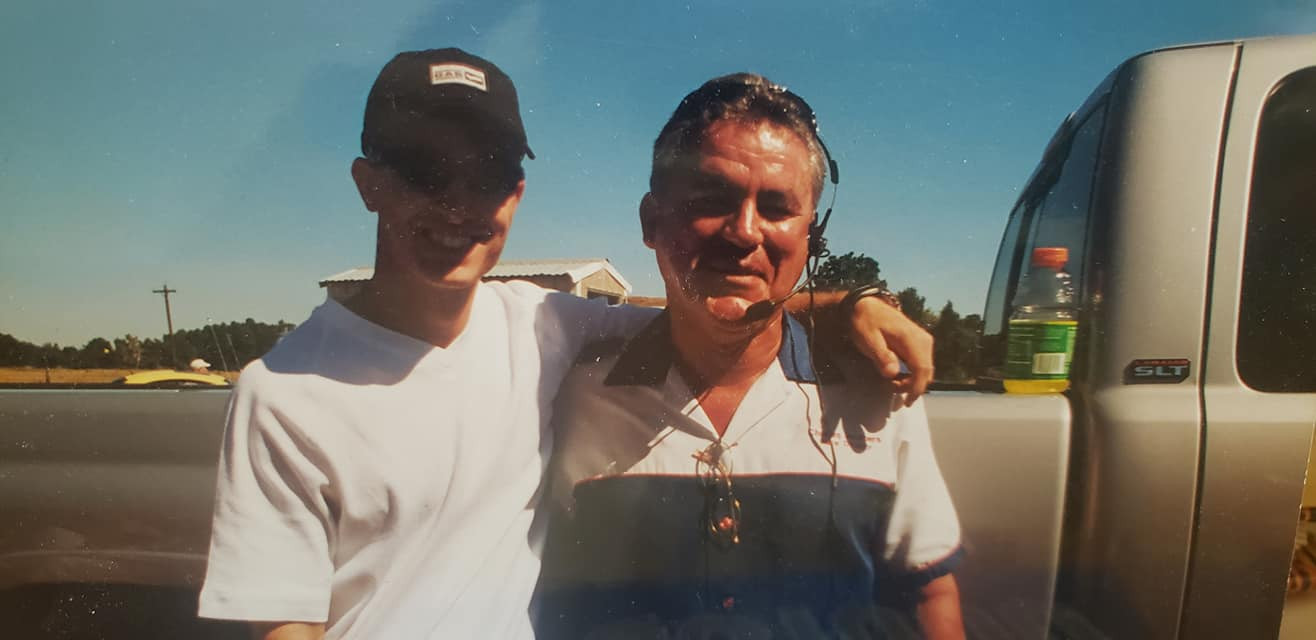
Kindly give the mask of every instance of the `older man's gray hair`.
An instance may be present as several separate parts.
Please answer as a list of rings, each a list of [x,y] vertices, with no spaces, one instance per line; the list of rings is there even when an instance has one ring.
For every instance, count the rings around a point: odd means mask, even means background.
[[[827,169],[825,154],[816,131],[816,122],[811,108],[799,97],[760,75],[748,73],[736,73],[712,79],[685,97],[664,126],[654,144],[650,191],[660,192],[660,184],[668,172],[678,167],[685,156],[698,151],[706,133],[713,123],[724,120],[745,123],[766,122],[786,128],[796,134],[809,150],[815,204],[820,196]]]

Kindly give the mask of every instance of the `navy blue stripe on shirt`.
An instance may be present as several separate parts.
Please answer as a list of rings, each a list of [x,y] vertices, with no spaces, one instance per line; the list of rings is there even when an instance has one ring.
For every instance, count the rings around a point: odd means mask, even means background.
[[[778,360],[782,368],[783,374],[788,380],[816,384],[818,380],[810,355],[808,334],[803,325],[786,313],[782,343],[778,353]]]
[[[786,619],[807,621],[833,636],[839,618],[874,607],[888,591],[907,590],[914,575],[883,566],[887,522],[896,493],[888,484],[851,477],[833,477],[825,473],[734,475],[731,490],[741,504],[740,543],[725,548],[706,539],[705,490],[695,476],[625,475],[596,478],[575,485],[573,511],[554,518],[546,550],[540,596],[540,638],[579,638],[594,630],[644,619],[675,632],[693,618],[730,615],[775,630]],[[901,599],[892,592],[885,600]]]

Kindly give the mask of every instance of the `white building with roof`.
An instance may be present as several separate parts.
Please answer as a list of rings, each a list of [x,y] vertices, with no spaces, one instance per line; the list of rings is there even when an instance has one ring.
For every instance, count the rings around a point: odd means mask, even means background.
[[[631,285],[606,258],[588,258],[582,259],[534,260],[508,260],[499,262],[485,277],[485,281],[525,280],[546,288],[573,294],[585,298],[605,298],[612,304],[625,302],[632,290]],[[319,285],[327,290],[329,296],[335,300],[342,301],[355,295],[373,276],[374,267],[357,267],[319,280]]]

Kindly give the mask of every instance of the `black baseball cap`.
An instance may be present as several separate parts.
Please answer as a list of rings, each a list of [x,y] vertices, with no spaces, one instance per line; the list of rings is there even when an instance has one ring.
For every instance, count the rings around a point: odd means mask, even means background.
[[[385,160],[394,155],[406,155],[417,146],[416,132],[426,121],[465,119],[481,124],[493,137],[491,145],[507,149],[519,159],[522,155],[534,159],[519,111],[518,97],[511,79],[493,63],[456,48],[401,52],[383,67],[367,98],[361,138],[363,154],[368,158]]]

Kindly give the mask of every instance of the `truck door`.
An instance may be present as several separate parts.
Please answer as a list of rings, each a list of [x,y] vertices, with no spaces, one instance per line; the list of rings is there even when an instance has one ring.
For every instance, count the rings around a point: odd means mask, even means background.
[[[1309,40],[1248,42],[1241,54],[1221,168],[1207,338],[1202,357],[1204,431],[1202,436],[1199,505],[1180,637],[1276,637],[1284,617],[1285,637],[1316,638],[1316,595],[1295,595],[1285,608],[1286,579],[1295,547],[1295,535],[1316,414],[1316,65]]]

